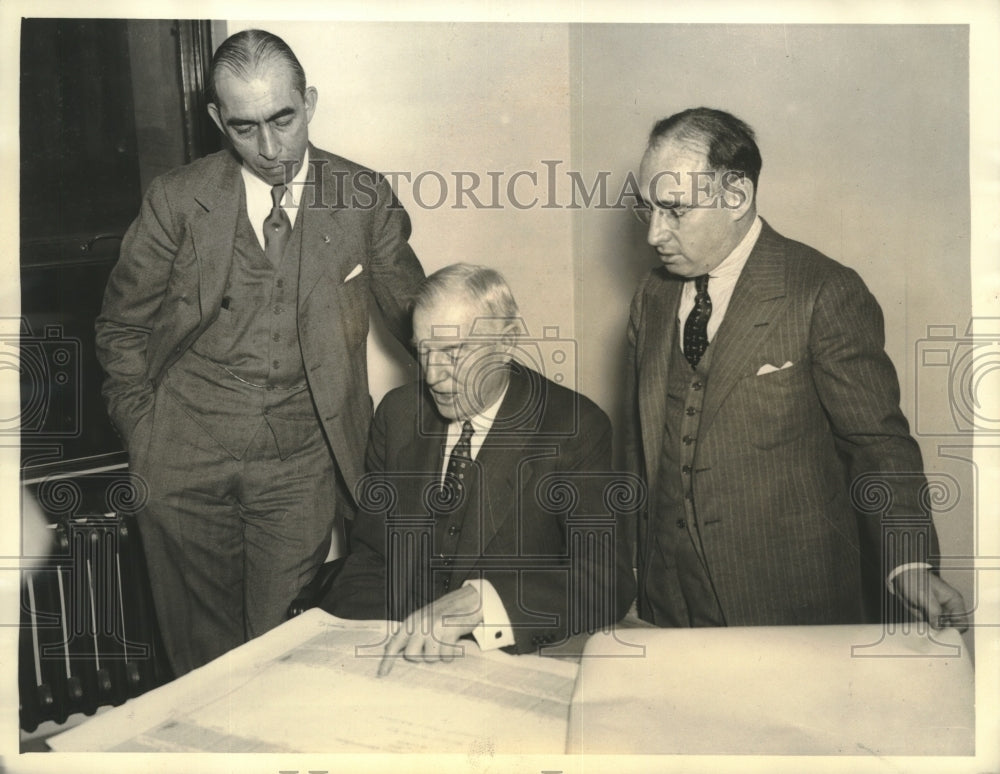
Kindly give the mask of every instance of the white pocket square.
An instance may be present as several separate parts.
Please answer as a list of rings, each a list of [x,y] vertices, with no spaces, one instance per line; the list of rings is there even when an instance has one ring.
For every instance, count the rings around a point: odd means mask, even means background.
[[[793,363],[790,361],[786,361],[780,368],[771,364],[767,363],[761,366],[756,373],[757,376],[765,375],[792,367]]]
[[[343,283],[345,283],[353,279],[362,273],[364,267],[360,264],[357,264],[345,278]]]

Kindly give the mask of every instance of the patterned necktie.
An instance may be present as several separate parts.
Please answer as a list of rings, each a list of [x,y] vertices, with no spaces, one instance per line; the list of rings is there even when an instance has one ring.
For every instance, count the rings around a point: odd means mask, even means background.
[[[281,262],[291,231],[291,224],[288,216],[280,205],[287,189],[285,185],[272,185],[271,194],[273,206],[264,223],[265,254],[271,264],[276,266]]]
[[[692,368],[696,367],[709,345],[707,327],[712,310],[712,303],[708,291],[708,274],[696,277],[696,292],[695,303],[684,325],[683,338],[683,351]]]
[[[442,487],[442,498],[444,503],[450,506],[455,506],[462,496],[465,470],[471,461],[471,440],[474,430],[470,420],[463,421],[461,434],[450,455],[445,478]]]

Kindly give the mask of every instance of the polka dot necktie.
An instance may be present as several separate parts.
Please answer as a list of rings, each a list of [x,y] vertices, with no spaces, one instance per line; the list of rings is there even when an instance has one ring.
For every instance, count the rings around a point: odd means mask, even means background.
[[[683,333],[683,345],[684,355],[693,368],[697,366],[709,345],[707,327],[712,310],[712,303],[708,291],[709,275],[701,275],[695,279],[696,294],[694,306],[686,320]]]
[[[268,216],[264,222],[265,255],[272,264],[276,266],[281,262],[291,231],[291,224],[288,216],[280,205],[287,189],[286,185],[272,185],[271,194],[273,206]]]
[[[463,421],[461,434],[450,455],[445,479],[442,485],[443,502],[452,505],[461,497],[464,486],[464,478],[466,469],[471,461],[471,440],[474,430],[470,420]]]

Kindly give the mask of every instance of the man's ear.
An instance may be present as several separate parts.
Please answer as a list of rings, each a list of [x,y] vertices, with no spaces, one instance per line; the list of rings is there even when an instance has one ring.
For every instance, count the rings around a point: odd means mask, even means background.
[[[318,90],[314,87],[308,87],[303,95],[307,125],[310,122],[313,116],[318,99]]]
[[[731,214],[733,220],[738,220],[745,216],[754,205],[754,185],[747,177],[731,173],[725,173],[722,179],[721,206]]]
[[[213,121],[220,131],[225,135],[225,132],[219,110],[215,103],[209,103],[207,107],[208,112]]]
[[[519,330],[517,324],[513,322],[508,322],[502,331],[500,337],[501,346],[505,354],[509,354],[514,349],[517,344]]]

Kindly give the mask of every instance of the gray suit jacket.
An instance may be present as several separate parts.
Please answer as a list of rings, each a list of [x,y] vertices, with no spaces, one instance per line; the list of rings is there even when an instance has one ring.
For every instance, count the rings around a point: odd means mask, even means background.
[[[218,315],[230,271],[242,183],[238,157],[223,150],[161,176],[149,186],[139,215],[123,239],[119,260],[111,274],[96,327],[97,355],[106,373],[103,390],[111,417],[135,464],[149,445],[149,416],[156,386],[165,373]],[[306,375],[329,444],[350,491],[360,476],[372,408],[367,379],[366,343],[371,303],[374,299],[395,337],[409,346],[409,302],[424,272],[408,243],[411,222],[386,181],[359,165],[310,146],[310,163],[319,186],[305,192],[301,206],[309,208],[303,223],[297,318]],[[344,281],[359,265],[362,273]]]
[[[886,546],[886,535],[893,534],[891,565],[919,558],[896,539],[924,536],[932,554],[938,553],[933,525],[920,500],[925,483],[919,449],[899,408],[899,382],[884,349],[883,319],[879,306],[856,273],[808,247],[778,235],[766,223],[735,288],[727,313],[716,335],[697,441],[692,483],[706,562],[728,625],[835,623],[862,620],[860,547],[863,536],[877,560]],[[644,280],[633,300],[629,328],[627,449],[630,465],[649,483],[649,502],[654,504],[666,406],[667,371],[677,326],[676,318],[682,282],[659,267]],[[639,523],[639,613],[658,624],[685,619],[670,548],[682,535],[675,525],[678,514],[649,512]],[[762,365],[782,366],[789,361],[792,367],[757,376]]]

